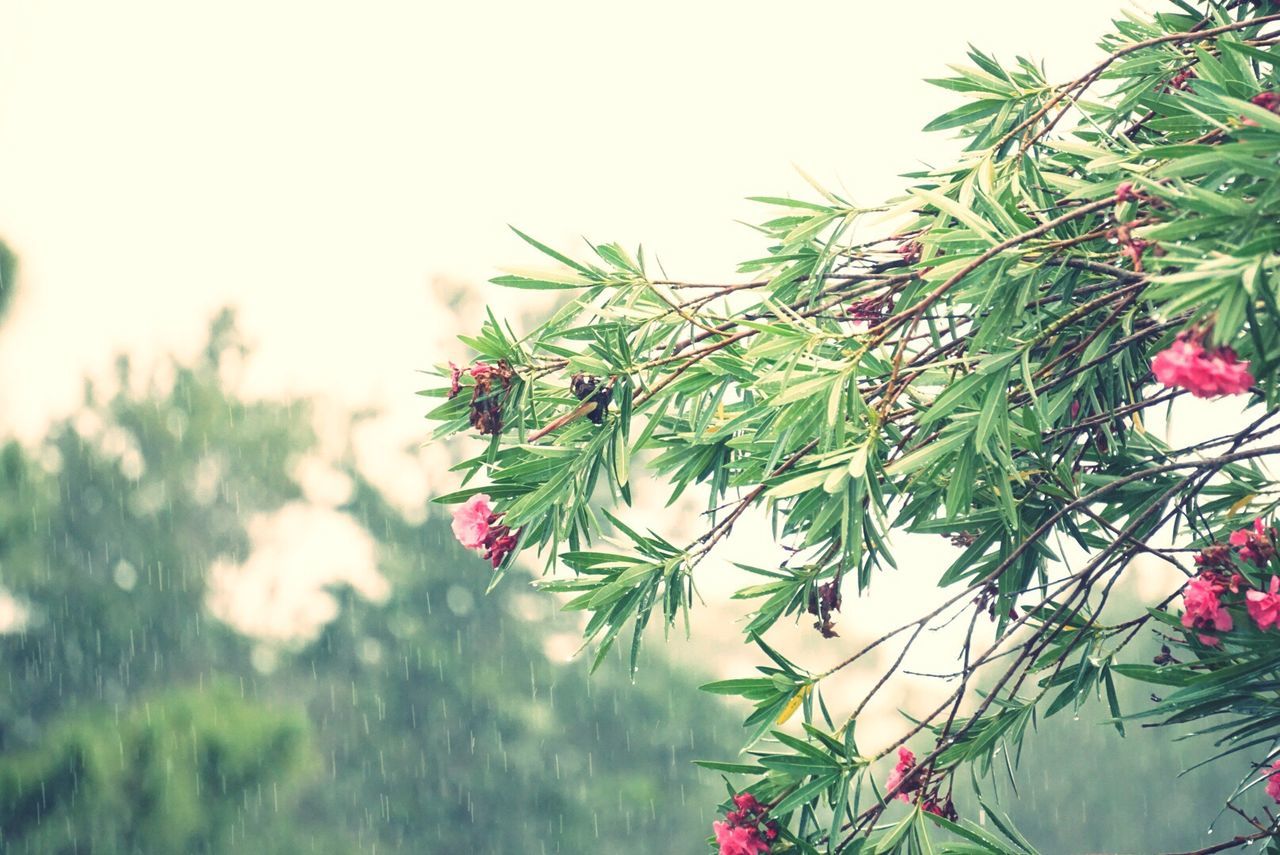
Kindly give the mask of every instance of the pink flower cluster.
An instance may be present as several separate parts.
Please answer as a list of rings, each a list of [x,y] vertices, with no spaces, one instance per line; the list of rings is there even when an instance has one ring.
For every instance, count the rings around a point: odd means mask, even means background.
[[[890,791],[899,786],[915,767],[916,759],[914,754],[904,746],[898,748],[898,761],[885,783],[886,792]],[[895,798],[904,802],[910,802],[908,791],[919,785],[910,782],[895,794]]]
[[[866,329],[886,318],[888,311],[893,307],[893,300],[891,295],[886,294],[877,296],[872,295],[853,302],[846,310],[846,314],[854,321],[853,325],[855,329]]]
[[[1276,553],[1271,531],[1266,528],[1260,518],[1254,520],[1253,527],[1239,530],[1231,534],[1229,538],[1230,545],[1238,550],[1241,559],[1248,561],[1259,567],[1264,567]]]
[[[1252,526],[1233,532],[1229,538],[1229,545],[1217,543],[1205,547],[1194,559],[1202,571],[1186,585],[1183,594],[1184,612],[1180,621],[1185,628],[1197,630],[1199,640],[1209,646],[1220,646],[1221,638],[1205,632],[1228,632],[1234,628],[1234,621],[1222,599],[1226,594],[1237,595],[1244,589],[1243,603],[1250,617],[1261,631],[1280,626],[1280,576],[1272,576],[1267,591],[1251,589],[1243,575],[1234,571],[1236,558],[1264,569],[1276,553],[1276,531],[1256,518]]]
[[[1167,81],[1165,85],[1157,89],[1167,94],[1173,91],[1192,91],[1190,81],[1195,80],[1197,76],[1194,68],[1186,68],[1179,72]]]
[[[1243,602],[1249,617],[1261,632],[1280,627],[1280,575],[1271,575],[1266,590],[1252,589],[1243,575],[1235,571],[1236,561],[1247,562],[1264,569],[1276,555],[1277,529],[1266,525],[1259,517],[1251,526],[1232,532],[1227,544],[1217,543],[1209,545],[1196,556],[1196,563],[1202,568],[1200,574],[1188,583],[1183,594],[1185,610],[1181,621],[1184,627],[1207,628],[1211,626],[1218,631],[1231,630],[1233,622],[1222,601],[1225,594],[1237,595],[1243,590]],[[1266,774],[1265,792],[1280,805],[1280,758],[1271,765]],[[1200,641],[1210,646],[1221,645],[1221,638],[1199,634]]]
[[[1162,257],[1167,253],[1158,243],[1134,236],[1133,230],[1143,224],[1140,219],[1119,224],[1108,232],[1108,236],[1120,247],[1122,254],[1129,258],[1135,271],[1143,272],[1143,256],[1149,249],[1156,257]],[[1147,202],[1152,200],[1134,189],[1131,183],[1125,183],[1118,186],[1116,196],[1116,202],[1135,201]]]
[[[916,761],[915,754],[902,745],[898,750],[898,761],[885,782],[886,793],[907,781],[893,797],[904,802],[910,802],[913,798],[908,794],[920,790],[921,784],[914,776]],[[926,791],[922,806],[923,810],[954,821],[958,816],[950,797],[946,797],[941,805],[938,800],[938,795],[936,791],[931,794]]]
[[[1181,620],[1183,627],[1204,630],[1212,629],[1218,632],[1229,632],[1234,625],[1231,615],[1221,603],[1220,595],[1225,588],[1217,575],[1210,571],[1206,571],[1189,582],[1183,592],[1184,612]],[[1219,637],[1199,633],[1198,638],[1204,645],[1217,646],[1222,642]]]
[[[1280,92],[1265,90],[1250,98],[1251,103],[1269,111],[1275,113],[1280,113]],[[1258,123],[1254,120],[1249,118],[1243,118],[1242,125],[1257,127]]]
[[[923,246],[919,241],[913,240],[902,242],[897,248],[896,251],[902,259],[905,264],[911,265],[919,262],[922,256]]]
[[[1116,202],[1120,203],[1127,202],[1137,202],[1141,201],[1146,197],[1136,191],[1132,182],[1122,182],[1117,187],[1115,197]]]
[[[725,820],[712,823],[720,855],[757,855],[770,852],[770,842],[777,838],[778,830],[776,821],[764,819],[767,809],[750,793],[743,793],[732,797],[736,808],[726,814]]]
[[[1250,590],[1245,593],[1246,606],[1249,616],[1261,630],[1266,630],[1280,623],[1280,576],[1272,576],[1269,587],[1267,591]]]
[[[455,510],[451,526],[456,539],[467,549],[483,550],[485,558],[490,561],[494,569],[499,567],[516,545],[519,532],[512,532],[509,527],[500,523],[501,514],[494,513],[487,494],[475,494]]]
[[[1169,348],[1155,355],[1152,366],[1156,379],[1166,387],[1179,387],[1187,389],[1196,397],[1207,398],[1229,394],[1240,394],[1248,391],[1254,380],[1248,369],[1249,363],[1238,359],[1232,348],[1224,347],[1206,350],[1198,335],[1183,334]]]
[[[1280,803],[1280,760],[1278,760],[1270,767],[1270,771],[1265,789],[1268,796],[1278,803]]]

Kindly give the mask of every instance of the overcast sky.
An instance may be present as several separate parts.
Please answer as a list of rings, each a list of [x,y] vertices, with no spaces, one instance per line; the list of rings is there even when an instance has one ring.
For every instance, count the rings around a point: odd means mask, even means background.
[[[556,244],[574,246],[581,237],[645,244],[673,276],[722,277],[762,245],[737,219],[759,219],[745,195],[807,193],[792,164],[870,204],[898,189],[897,174],[954,151],[945,135],[921,135],[918,128],[958,97],[922,83],[963,59],[967,40],[1008,59],[1018,52],[1045,59],[1054,79],[1076,75],[1096,53],[1094,42],[1121,5],[1113,0],[1079,0],[1047,21],[1025,0],[957,2],[636,3],[240,2],[6,0],[0,6],[0,232],[23,257],[21,292],[0,347],[0,401],[6,424],[30,435],[49,414],[74,405],[85,369],[100,369],[120,347],[146,353],[193,349],[214,309],[234,303],[260,352],[250,380],[256,389],[318,391],[349,401],[379,401],[411,420],[421,411],[413,371],[441,359],[456,322],[432,296],[432,279],[479,285],[503,265],[529,263],[533,253],[505,230],[508,222]],[[485,295],[498,309],[514,295],[495,290]]]

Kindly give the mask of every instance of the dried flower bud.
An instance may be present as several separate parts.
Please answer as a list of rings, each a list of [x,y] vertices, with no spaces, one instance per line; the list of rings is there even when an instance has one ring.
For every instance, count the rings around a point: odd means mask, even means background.
[[[460,379],[462,374],[462,369],[451,361],[449,363],[451,373],[450,378],[451,383],[448,398],[452,399],[460,393],[461,389]]]
[[[570,386],[571,393],[580,401],[593,400],[598,404],[587,416],[592,423],[598,425],[602,424],[612,398],[612,387],[594,376],[579,373],[572,376]]]
[[[481,435],[495,435],[501,433],[503,425],[502,410],[514,373],[506,361],[500,361],[494,365],[479,362],[472,366],[469,372],[475,381],[470,414],[470,423]]]
[[[842,599],[838,580],[833,580],[811,589],[807,609],[809,613],[819,618],[813,626],[826,638],[831,638],[839,636],[834,629],[834,623],[831,614],[840,610]]]

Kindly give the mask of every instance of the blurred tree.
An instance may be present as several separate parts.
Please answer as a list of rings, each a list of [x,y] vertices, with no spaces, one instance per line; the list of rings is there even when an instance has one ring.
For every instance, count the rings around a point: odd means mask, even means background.
[[[11,302],[16,285],[16,278],[18,263],[17,256],[4,241],[0,241],[0,322],[2,322]]]
[[[38,748],[7,757],[0,769],[0,804],[4,804],[6,837],[22,842],[20,851],[126,853],[139,851],[199,853],[236,850],[253,828],[256,852],[268,851],[256,834],[259,825],[276,826],[270,815],[280,807],[280,792],[289,789],[303,770],[307,723],[297,714],[276,714],[224,687],[162,693],[132,707],[115,721],[99,711],[56,722]]]
[[[241,563],[251,551],[245,520],[304,498],[292,472],[317,446],[306,400],[244,401],[228,391],[222,378],[245,350],[227,313],[213,324],[209,344],[191,364],[172,364],[172,382],[141,378],[125,359],[119,363],[119,390],[106,397],[88,385],[82,411],[51,429],[45,442],[28,450],[12,442],[0,451],[0,585],[23,616],[0,641],[0,850],[25,853],[102,852],[630,852],[639,838],[705,837],[715,781],[688,761],[729,751],[730,739],[714,730],[724,708],[692,691],[693,679],[659,662],[634,689],[625,675],[604,669],[589,683],[580,669],[551,664],[543,650],[551,632],[576,629],[558,617],[535,621],[518,615],[525,595],[510,588],[486,598],[489,573],[455,544],[444,520],[411,521],[346,464],[356,486],[346,510],[377,541],[380,567],[393,591],[386,603],[365,601],[348,588],[336,589],[341,615],[310,645],[276,648],[274,668],[254,655],[256,644],[211,616],[206,605],[209,569],[218,559]]]
[[[193,366],[176,365],[169,389],[150,388],[135,398],[133,374],[126,359],[118,363],[120,391],[102,403],[92,385],[86,388],[84,409],[77,416],[54,427],[34,458],[10,444],[0,489],[0,518],[11,520],[6,543],[13,557],[0,553],[0,581],[29,611],[24,630],[5,645],[2,657],[24,674],[23,691],[0,702],[17,708],[0,707],[0,748],[19,746],[41,733],[35,722],[83,704],[119,704],[154,685],[225,668],[237,673],[247,667],[248,642],[218,626],[209,627],[203,605],[208,565],[220,557],[243,561],[250,549],[242,518],[301,496],[288,473],[298,458],[315,443],[306,402],[243,402],[223,392],[219,381],[224,355],[240,347],[228,313],[213,324],[209,347]]]
[[[682,694],[691,677],[658,660],[633,687],[624,667],[604,668],[589,680],[581,667],[551,663],[543,653],[547,627],[566,626],[529,594],[484,595],[487,578],[458,548],[440,521],[418,526],[405,520],[368,484],[360,481],[349,510],[382,535],[382,569],[392,582],[394,595],[381,605],[341,591],[342,614],[306,652],[294,678],[314,674],[322,686],[310,688],[312,719],[340,738],[330,759],[340,784],[316,794],[323,813],[346,811],[350,823],[395,851],[416,852],[429,843],[432,851],[481,853],[544,852],[631,853],[638,838],[654,841],[705,836],[712,820],[684,798],[707,791],[708,777],[690,764],[738,735],[732,721],[717,732],[716,719],[728,720],[723,709]],[[530,603],[547,617],[534,625],[517,613]]]

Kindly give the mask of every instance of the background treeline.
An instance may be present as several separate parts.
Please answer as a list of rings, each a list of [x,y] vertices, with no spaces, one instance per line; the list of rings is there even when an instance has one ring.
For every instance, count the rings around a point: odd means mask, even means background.
[[[39,448],[5,445],[0,453],[0,583],[30,611],[22,630],[0,637],[0,849],[12,853],[634,852],[637,840],[702,840],[721,784],[689,761],[727,753],[732,718],[694,688],[698,680],[654,660],[635,686],[621,669],[604,668],[589,682],[581,663],[550,663],[543,651],[547,634],[568,625],[515,617],[516,579],[487,596],[484,563],[460,551],[441,516],[410,522],[351,466],[355,489],[344,507],[377,542],[379,567],[393,590],[385,604],[369,602],[345,586],[335,591],[342,610],[316,641],[279,657],[267,673],[253,666],[254,643],[209,615],[204,604],[212,562],[248,557],[247,517],[302,498],[290,470],[315,444],[308,401],[240,401],[220,383],[220,362],[238,344],[229,316],[216,322],[202,358],[176,368],[173,386],[162,388],[120,366],[122,391],[100,401],[90,387],[81,417],[56,424]]]

